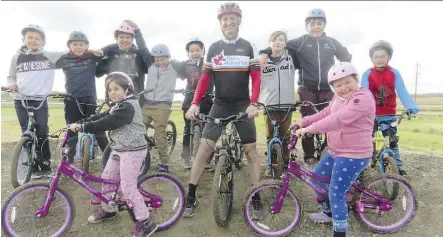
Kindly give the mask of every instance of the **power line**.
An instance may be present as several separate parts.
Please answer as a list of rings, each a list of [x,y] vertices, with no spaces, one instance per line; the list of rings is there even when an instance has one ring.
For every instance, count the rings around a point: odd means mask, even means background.
[[[415,76],[416,74],[415,83],[415,90],[414,99],[416,103],[417,101],[417,91],[418,81],[418,77],[420,74],[419,70],[421,67],[421,66],[418,62],[418,60],[415,67],[416,69]]]

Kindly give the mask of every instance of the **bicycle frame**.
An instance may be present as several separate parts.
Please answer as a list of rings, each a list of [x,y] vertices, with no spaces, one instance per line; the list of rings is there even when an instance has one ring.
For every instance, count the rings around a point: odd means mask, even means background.
[[[317,185],[312,182],[312,179],[315,179],[319,181],[325,183],[329,185],[330,179],[321,177],[310,171],[306,169],[300,164],[295,161],[290,161],[289,166],[282,178],[283,184],[278,194],[278,197],[274,205],[271,210],[271,213],[279,213],[283,204],[284,198],[289,187],[290,183],[290,179],[291,175],[295,176],[304,182],[309,186],[315,191],[321,194],[327,195],[328,192],[321,188]],[[355,183],[351,186],[368,196],[375,199],[374,201],[359,201],[355,206],[358,212],[363,213],[365,208],[376,209],[383,211],[388,211],[392,209],[392,202],[383,198],[380,194],[372,193],[361,187],[358,183]],[[348,207],[352,206],[351,202],[347,202]],[[351,189],[350,188],[346,194],[350,193]],[[297,138],[295,142],[297,142]]]
[[[100,204],[102,202],[112,207],[116,207],[119,209],[124,209],[123,207],[125,206],[130,209],[134,208],[130,201],[126,200],[115,200],[120,184],[120,180],[107,179],[103,179],[83,171],[67,160],[67,153],[69,149],[67,146],[67,142],[68,134],[66,128],[65,130],[64,137],[61,144],[62,150],[60,162],[55,175],[49,182],[50,186],[50,191],[42,207],[37,211],[36,216],[39,217],[46,216],[50,207],[52,201],[59,181],[60,175],[64,174],[76,182],[90,193],[99,199],[100,201],[90,201],[91,204],[96,205]],[[90,180],[99,183],[115,185],[115,189],[112,191],[108,191],[113,193],[110,198],[90,185],[86,180]],[[149,206],[155,208],[159,208],[164,201],[159,197],[143,190],[139,190],[142,195],[151,199],[145,202]]]

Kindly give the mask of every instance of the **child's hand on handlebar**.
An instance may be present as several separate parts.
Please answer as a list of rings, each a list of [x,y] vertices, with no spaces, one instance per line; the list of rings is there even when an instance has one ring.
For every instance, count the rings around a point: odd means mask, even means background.
[[[309,133],[306,128],[302,128],[297,130],[296,129],[295,135],[298,137],[303,137],[307,136],[308,132]]]
[[[8,86],[9,90],[14,91],[18,90],[17,89],[17,85],[15,84],[9,84]]]
[[[297,126],[299,128],[303,128],[301,121],[293,121],[290,127],[291,130],[295,128]]]
[[[73,132],[78,132],[78,128],[79,130],[81,126],[78,124],[75,123],[68,125],[68,129],[72,131]]]

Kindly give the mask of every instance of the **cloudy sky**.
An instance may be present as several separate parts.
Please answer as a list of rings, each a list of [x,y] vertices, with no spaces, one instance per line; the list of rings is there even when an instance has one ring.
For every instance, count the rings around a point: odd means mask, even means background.
[[[415,65],[417,61],[421,64],[418,89],[418,93],[443,92],[443,76],[441,72],[443,52],[440,35],[442,2],[297,2],[258,2],[248,1],[239,3],[244,15],[239,35],[253,43],[260,49],[266,47],[269,36],[274,30],[287,30],[291,39],[306,33],[304,26],[305,13],[311,8],[317,7],[325,9],[328,20],[326,33],[348,47],[353,56],[353,62],[362,73],[372,65],[368,55],[368,49],[373,42],[381,39],[389,41],[394,47],[394,56],[390,64],[400,71],[410,93],[414,93],[415,81]],[[77,2],[0,2],[0,16],[2,23],[2,35],[0,43],[3,47],[0,65],[1,84],[5,86],[7,73],[12,55],[22,43],[20,33],[22,28],[28,24],[40,24],[47,32],[47,42],[45,49],[51,51],[66,51],[66,41],[70,31],[79,30],[85,32],[91,41],[90,48],[99,48],[114,42],[113,31],[123,19],[131,19],[139,25],[149,48],[160,42],[168,45],[174,58],[181,60],[187,59],[184,47],[188,39],[195,37],[201,38],[207,46],[221,37],[221,32],[216,16],[217,8],[223,2],[165,2],[97,2],[81,1]],[[62,71],[57,71],[53,90],[64,91],[64,79]],[[103,78],[97,80],[99,98],[104,96]],[[177,88],[182,88],[186,85],[178,79]],[[182,97],[176,95],[177,99]]]

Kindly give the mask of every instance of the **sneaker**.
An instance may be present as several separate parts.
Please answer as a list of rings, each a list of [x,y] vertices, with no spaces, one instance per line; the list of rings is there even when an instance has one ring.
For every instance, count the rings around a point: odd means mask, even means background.
[[[159,168],[159,172],[168,173],[169,173],[169,166],[166,164],[160,164]]]
[[[53,174],[51,170],[47,170],[49,171],[43,171],[42,174],[43,177],[52,178],[53,176]]]
[[[31,178],[34,179],[39,179],[43,177],[43,172],[39,171],[36,171],[32,173]]]
[[[101,210],[96,213],[96,214],[89,216],[87,220],[88,220],[89,223],[93,223],[93,224],[101,222],[105,220],[112,219],[116,217],[117,216],[116,212],[105,212],[105,211],[101,209]]]
[[[150,218],[149,218],[144,221],[138,221],[135,223],[134,232],[136,237],[148,237],[152,235],[158,228],[158,225]]]
[[[399,174],[402,176],[407,175],[406,171],[403,169],[399,169]]]
[[[186,204],[185,209],[183,215],[185,217],[193,217],[195,213],[194,212],[194,208],[197,204],[197,203],[196,199],[191,197],[187,196],[186,200]]]
[[[332,218],[327,215],[327,214],[322,211],[321,211],[317,213],[313,213],[309,214],[309,218],[313,221],[317,223],[330,223],[332,222]]]
[[[183,168],[187,169],[191,169],[192,165],[191,167],[191,162],[189,157],[185,158],[181,158],[183,159]]]
[[[253,208],[251,214],[252,218],[256,220],[257,220],[261,219],[263,215],[263,211],[262,204],[260,199],[254,199],[253,197],[252,202],[252,204]]]
[[[208,160],[205,165],[205,169],[211,169],[212,168],[211,161],[212,160]]]

